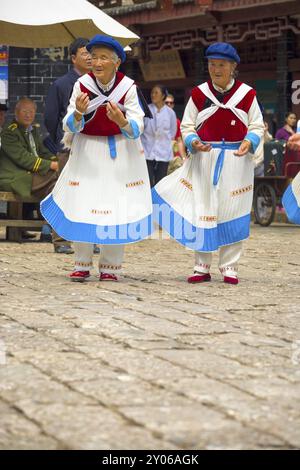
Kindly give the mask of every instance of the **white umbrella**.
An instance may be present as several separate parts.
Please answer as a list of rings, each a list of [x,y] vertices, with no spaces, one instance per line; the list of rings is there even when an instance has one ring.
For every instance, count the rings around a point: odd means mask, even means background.
[[[37,47],[44,48],[58,46],[68,46],[76,37],[83,37],[90,38],[97,34],[103,34],[111,36],[116,39],[124,46],[137,41],[139,37],[128,29],[86,0],[0,0],[0,44],[21,47]]]

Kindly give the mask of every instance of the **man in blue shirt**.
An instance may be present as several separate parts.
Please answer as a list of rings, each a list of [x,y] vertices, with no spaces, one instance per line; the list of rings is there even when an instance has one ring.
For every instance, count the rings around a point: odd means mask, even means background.
[[[51,139],[51,144],[55,146],[56,153],[62,150],[61,140],[63,136],[62,121],[66,113],[73,87],[78,78],[91,70],[91,57],[86,48],[86,44],[89,42],[88,39],[78,38],[69,46],[69,52],[73,67],[63,76],[54,81],[54,82],[50,87],[46,99],[44,118],[44,122]]]
[[[50,86],[46,99],[44,117],[45,126],[49,133],[44,142],[47,147],[55,154],[63,151],[63,146],[61,142],[63,136],[62,121],[65,116],[74,85],[78,78],[91,70],[91,57],[85,46],[90,40],[83,38],[78,38],[69,46],[69,53],[73,66],[65,75],[59,78]],[[56,233],[52,233],[52,238],[55,252],[60,253],[69,254],[73,253],[70,243],[60,238]],[[47,235],[43,238],[48,238]]]

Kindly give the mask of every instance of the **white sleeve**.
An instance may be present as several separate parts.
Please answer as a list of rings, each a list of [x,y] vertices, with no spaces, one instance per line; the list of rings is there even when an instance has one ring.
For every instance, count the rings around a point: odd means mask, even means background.
[[[75,119],[74,113],[76,109],[76,99],[81,92],[80,88],[80,84],[79,81],[76,81],[73,90],[69,103],[66,116],[63,119],[63,130],[66,132],[70,132],[74,133],[79,132],[84,128],[84,121],[83,116],[80,122]]]
[[[181,131],[183,139],[185,140],[188,135],[192,134],[196,134],[196,132],[195,125],[197,116],[199,112],[197,108],[194,103],[192,98],[190,98],[186,106],[181,124]]]
[[[181,124],[181,130],[182,136],[184,143],[190,152],[193,152],[192,143],[195,140],[201,141],[196,131],[195,123],[199,112],[197,108],[194,103],[192,98],[190,98],[185,109],[183,117]]]
[[[252,153],[255,153],[259,146],[260,142],[263,137],[264,133],[264,125],[262,113],[258,104],[256,96],[255,97],[249,110],[248,115],[248,131],[245,140],[251,141],[252,147]]]
[[[264,143],[262,138],[253,156],[253,159],[255,166],[256,167],[261,164],[264,160]]]
[[[139,137],[142,133],[144,129],[144,118],[145,114],[139,102],[136,85],[133,85],[126,94],[124,104],[126,116],[128,123],[124,128],[121,128],[122,133],[128,138],[135,139]]]

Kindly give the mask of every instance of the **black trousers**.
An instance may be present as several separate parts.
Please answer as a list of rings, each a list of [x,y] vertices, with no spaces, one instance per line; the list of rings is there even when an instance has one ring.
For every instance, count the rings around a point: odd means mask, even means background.
[[[146,160],[147,164],[150,182],[151,187],[155,186],[159,181],[167,175],[168,168],[169,164],[169,162],[165,162],[152,160]]]

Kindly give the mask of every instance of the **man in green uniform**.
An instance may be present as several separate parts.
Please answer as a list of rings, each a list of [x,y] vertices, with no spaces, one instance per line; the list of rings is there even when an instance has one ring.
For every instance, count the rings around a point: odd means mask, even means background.
[[[29,98],[23,97],[17,103],[15,109],[15,118],[13,122],[2,130],[1,135],[0,164],[0,190],[13,192],[23,198],[33,196],[41,199],[51,192],[58,178],[59,164],[56,157],[44,146],[37,126],[33,125],[35,119],[36,109],[36,105],[34,101]],[[53,242],[56,249],[63,242],[57,235],[53,233]]]

